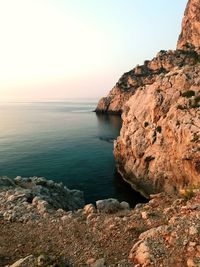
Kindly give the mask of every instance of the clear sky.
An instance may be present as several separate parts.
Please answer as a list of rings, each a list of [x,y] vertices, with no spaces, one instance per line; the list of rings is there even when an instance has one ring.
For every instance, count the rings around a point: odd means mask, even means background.
[[[98,98],[107,94],[117,81],[121,75],[146,59],[151,59],[160,49],[174,49],[180,31],[181,21],[187,0],[178,0],[174,1],[164,0],[0,0],[0,101],[16,101],[59,100],[73,98]]]

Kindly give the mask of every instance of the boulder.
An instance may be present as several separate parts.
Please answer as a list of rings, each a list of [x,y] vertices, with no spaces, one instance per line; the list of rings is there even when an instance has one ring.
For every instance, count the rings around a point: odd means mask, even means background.
[[[28,267],[26,266],[32,267],[36,266],[36,261],[33,255],[30,255],[24,258],[22,258],[15,262],[14,264],[10,265],[10,267]]]
[[[114,213],[119,211],[122,210],[130,210],[130,204],[124,201],[120,203],[117,199],[110,198],[108,199],[100,200],[96,201],[96,205],[98,213],[99,212],[110,213]]]

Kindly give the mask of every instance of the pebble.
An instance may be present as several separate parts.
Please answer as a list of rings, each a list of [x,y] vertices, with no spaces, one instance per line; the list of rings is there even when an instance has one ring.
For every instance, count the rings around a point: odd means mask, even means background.
[[[91,264],[91,267],[106,267],[105,263],[105,259],[103,258],[96,260],[95,262]]]
[[[33,265],[35,261],[35,260],[33,255],[30,255],[24,258],[22,258],[15,262],[14,264],[10,265],[10,267],[26,267],[35,266]]]
[[[189,228],[189,234],[192,235],[198,234],[198,229],[196,227],[192,226]]]

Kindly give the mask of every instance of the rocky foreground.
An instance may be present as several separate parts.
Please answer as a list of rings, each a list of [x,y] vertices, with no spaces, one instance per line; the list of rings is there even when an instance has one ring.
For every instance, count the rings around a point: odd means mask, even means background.
[[[32,178],[26,179],[18,177],[14,182],[8,178],[0,178],[0,266],[20,267],[51,266],[87,266],[98,267],[113,266],[124,267],[133,266],[137,267],[158,266],[191,267],[200,266],[200,189],[186,189],[178,196],[170,196],[163,193],[151,196],[151,200],[146,204],[139,204],[132,210],[126,202],[119,203],[116,199],[98,200],[95,205],[89,204],[84,206],[80,192],[70,195],[63,185],[50,182],[42,178]],[[83,207],[69,212],[67,198],[72,203]],[[51,186],[51,194],[56,196],[55,202],[47,197],[49,182]],[[58,200],[58,193],[62,190],[62,196]],[[35,195],[36,190],[40,191],[39,196]],[[29,188],[30,183],[38,184]],[[63,206],[67,207],[66,211]]]

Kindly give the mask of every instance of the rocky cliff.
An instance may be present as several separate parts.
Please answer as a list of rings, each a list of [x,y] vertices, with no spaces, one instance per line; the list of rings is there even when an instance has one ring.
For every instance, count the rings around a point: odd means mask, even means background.
[[[118,169],[124,179],[130,183],[134,188],[148,197],[150,193],[155,193],[163,191],[173,193],[181,189],[200,182],[200,53],[200,26],[199,22],[200,10],[200,0],[189,0],[186,9],[182,24],[182,31],[177,44],[177,50],[173,51],[160,51],[155,58],[150,61],[145,61],[144,65],[138,66],[129,72],[125,73],[106,98],[101,99],[97,107],[97,112],[113,112],[122,113],[123,123],[120,136],[115,143],[114,148],[114,154]]]
[[[197,56],[195,52],[187,51],[166,51],[162,50],[151,60],[146,60],[142,66],[137,66],[132,70],[128,72],[123,74],[122,76],[108,95],[108,96],[101,99],[98,104],[96,110],[97,113],[101,113],[122,114],[124,107],[124,105],[131,96],[135,94],[135,93],[139,87],[144,86],[150,85],[154,83],[160,74],[165,74],[172,70],[176,66],[180,67],[186,65],[194,65],[197,60]]]
[[[114,153],[119,171],[122,175],[135,189],[140,191],[147,196],[152,193],[164,191],[169,192],[173,192],[193,184],[198,184],[200,181],[200,63],[193,66],[176,67],[166,74],[161,74],[152,85],[144,86],[140,87],[135,94],[126,104],[122,115],[123,123],[120,136],[115,143]]]
[[[191,49],[198,50],[196,51],[200,52],[200,7],[200,1],[198,0],[189,0],[187,5],[182,23],[182,31],[179,37],[177,45],[177,49],[185,49],[183,50]]]
[[[101,113],[122,114],[124,105],[130,97],[134,94],[138,87],[151,84],[155,81],[156,77],[161,73],[165,73],[171,70],[175,66],[179,66],[188,64],[188,61],[181,60],[183,56],[183,51],[196,51],[200,54],[200,0],[189,0],[185,10],[184,17],[182,22],[182,26],[181,33],[178,40],[177,45],[177,50],[172,52],[173,51],[161,51],[162,55],[159,53],[156,57],[149,61],[150,60],[145,61],[144,65],[136,67],[128,72],[123,74],[112,90],[111,90],[107,96],[102,98],[99,102],[96,109],[96,113]],[[181,55],[180,57],[179,52]]]
[[[128,72],[123,74],[112,90],[109,93],[107,97],[103,97],[99,102],[96,109],[96,113],[104,113],[121,114],[123,111],[124,105],[127,101],[136,91],[138,87],[151,84],[155,81],[156,77],[161,73],[165,73],[171,70],[175,66],[183,66],[189,63],[183,59],[183,51],[189,51],[187,52],[195,51],[200,54],[200,0],[189,0],[187,5],[182,23],[181,33],[178,40],[177,45],[177,51],[170,52],[162,51],[156,57],[149,61],[150,60],[145,61],[144,65],[136,67]]]

